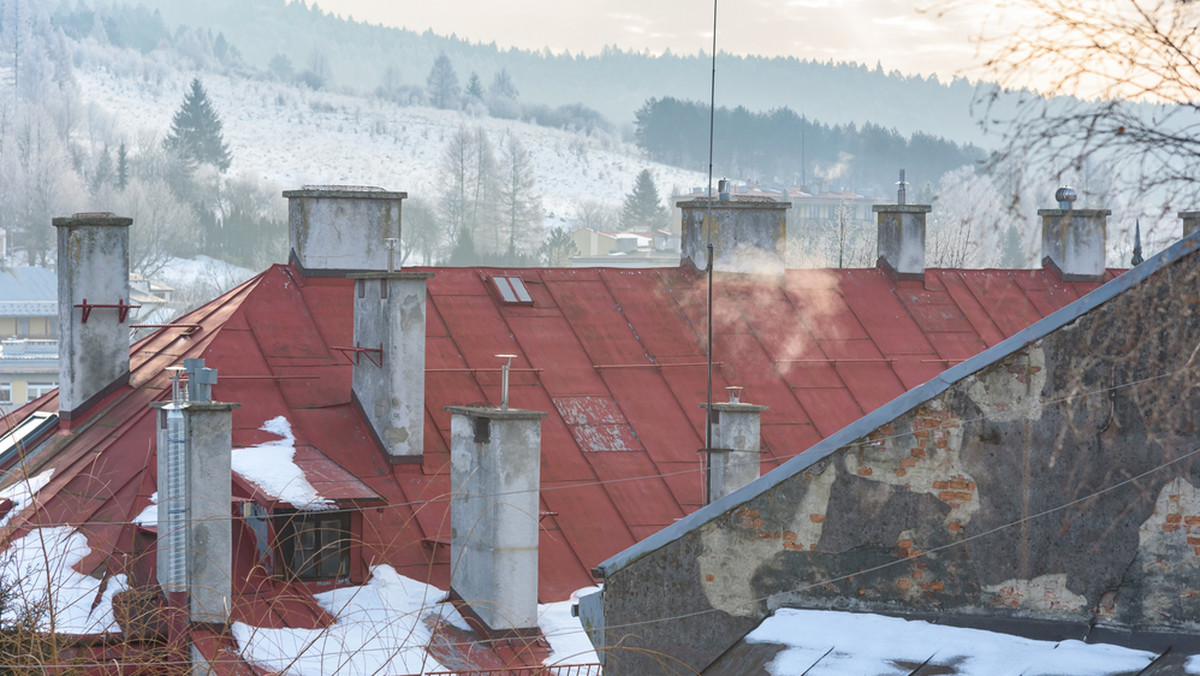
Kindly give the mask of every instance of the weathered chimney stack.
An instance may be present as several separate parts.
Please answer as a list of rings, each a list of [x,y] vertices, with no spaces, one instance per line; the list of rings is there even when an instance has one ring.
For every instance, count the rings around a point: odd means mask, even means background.
[[[401,237],[401,202],[408,196],[403,192],[390,192],[377,187],[355,186],[304,186],[301,190],[283,191],[283,196],[288,199],[290,260],[307,276],[343,276],[350,272],[388,270],[388,255],[384,240]]]
[[[904,170],[901,170],[896,204],[873,204],[872,209],[877,215],[877,265],[899,280],[923,280],[925,269],[925,250],[926,216],[932,209],[931,205],[907,204],[907,184]]]
[[[1039,209],[1038,213],[1042,218],[1042,239],[1043,265],[1052,268],[1063,281],[1098,281],[1103,279],[1105,272],[1106,242],[1106,218],[1112,211],[1104,209],[1077,209],[1072,207],[1077,195],[1071,187],[1063,186],[1056,191],[1057,209]]]
[[[1187,237],[1196,232],[1200,227],[1200,211],[1185,211],[1178,214],[1182,221],[1182,236]]]
[[[720,499],[760,477],[761,449],[761,414],[769,407],[744,403],[739,400],[740,387],[730,387],[730,400],[726,403],[713,403],[712,410],[715,417],[712,434],[713,448],[707,449],[708,453],[706,484],[706,504]]]
[[[493,636],[528,636],[537,634],[537,605],[540,463],[540,420],[548,415],[543,412],[497,407],[447,407],[451,414],[451,596],[466,603],[465,616],[483,625],[482,630]]]
[[[57,264],[60,340],[59,375],[59,397],[60,419],[68,423],[108,393],[129,382],[129,330],[126,321],[129,310],[129,230],[132,220],[107,213],[78,213],[71,217],[52,219],[57,232]]]
[[[159,583],[174,608],[185,609],[188,622],[225,625],[229,622],[232,599],[232,557],[231,486],[232,412],[239,404],[210,401],[211,385],[217,382],[217,370],[204,368],[204,359],[187,359],[184,367],[172,367],[172,398],[170,402],[155,402],[157,426],[157,470],[158,516],[157,575]],[[181,374],[188,374],[187,391],[183,389]]]
[[[714,251],[713,270],[720,272],[749,273],[782,277],[785,267],[786,237],[786,210],[791,207],[790,202],[779,202],[767,197],[729,196],[727,192],[722,192],[719,199],[709,200],[705,198],[681,201],[676,204],[682,211],[682,259],[689,262],[698,270],[705,271],[708,260],[707,246],[709,239],[708,217],[711,210],[712,226],[711,239]]]
[[[352,390],[354,400],[370,423],[376,438],[392,463],[420,463],[423,458],[423,436],[425,416],[426,280],[434,275],[429,272],[381,272],[354,274],[354,334]]]

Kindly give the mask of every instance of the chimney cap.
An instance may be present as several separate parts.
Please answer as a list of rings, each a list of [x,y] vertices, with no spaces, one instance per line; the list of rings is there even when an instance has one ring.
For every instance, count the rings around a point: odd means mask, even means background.
[[[52,219],[52,224],[56,227],[99,226],[126,227],[132,224],[133,218],[116,216],[110,212],[78,212],[69,217],[56,217]]]
[[[308,184],[297,190],[287,190],[282,193],[284,198],[332,198],[355,199],[374,199],[379,200],[407,198],[407,192],[389,191],[383,188],[374,186],[352,185],[318,184]]]

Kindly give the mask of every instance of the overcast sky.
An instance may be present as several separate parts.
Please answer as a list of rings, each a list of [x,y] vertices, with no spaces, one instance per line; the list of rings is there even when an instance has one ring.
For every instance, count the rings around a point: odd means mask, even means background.
[[[736,53],[859,62],[912,73],[974,76],[975,48],[971,40],[983,25],[986,8],[995,5],[974,0],[957,0],[958,8],[938,16],[939,0],[718,0],[718,50]],[[713,9],[708,0],[319,0],[321,8],[362,21],[442,34],[508,47],[594,53],[611,44],[638,51],[692,53],[711,47]]]

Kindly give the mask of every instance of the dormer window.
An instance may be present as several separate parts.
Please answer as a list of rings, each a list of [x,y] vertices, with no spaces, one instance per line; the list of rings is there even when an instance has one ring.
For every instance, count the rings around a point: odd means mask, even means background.
[[[309,581],[348,579],[350,575],[352,530],[350,510],[310,511],[276,510],[275,515],[278,549],[277,563],[281,575],[287,578]]]
[[[522,305],[532,305],[533,301],[522,279],[515,276],[495,276],[491,278],[495,289],[501,299],[505,304]]]

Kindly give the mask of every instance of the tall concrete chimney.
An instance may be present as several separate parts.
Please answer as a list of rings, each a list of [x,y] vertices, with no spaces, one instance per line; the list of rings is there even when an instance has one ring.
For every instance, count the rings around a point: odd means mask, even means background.
[[[129,376],[129,329],[126,321],[129,309],[129,230],[132,220],[107,213],[78,213],[71,217],[52,219],[57,235],[57,266],[60,334],[59,381],[60,419],[68,423],[110,392],[126,384]]]
[[[1100,209],[1074,209],[1073,204],[1076,197],[1075,190],[1065,186],[1056,190],[1057,209],[1039,209],[1038,213],[1042,220],[1042,237],[1043,265],[1054,270],[1063,281],[1098,281],[1103,279],[1105,272],[1106,242],[1106,219],[1112,210]]]
[[[1183,237],[1187,237],[1196,232],[1200,227],[1200,211],[1185,211],[1178,214],[1182,221],[1182,229]]]
[[[548,415],[543,412],[496,407],[447,407],[451,414],[451,595],[466,604],[465,616],[483,625],[481,629],[491,636],[529,636],[537,634],[537,603],[540,461],[540,420]]]
[[[933,208],[929,205],[897,203],[899,204],[873,204],[872,209],[877,215],[877,265],[896,278],[902,280],[923,280],[925,269],[925,250],[926,216]]]
[[[426,326],[426,280],[434,275],[429,272],[383,272],[350,275],[354,280],[354,340],[352,390],[354,400],[370,423],[376,438],[392,463],[420,463],[423,458]]]
[[[713,448],[708,450],[706,485],[706,504],[718,500],[760,477],[761,449],[761,414],[769,407],[739,402],[739,386],[730,389],[730,401],[726,403],[714,403],[712,409],[716,417],[713,427]]]
[[[381,188],[362,186],[304,186],[301,190],[283,191],[283,196],[288,199],[290,260],[307,276],[343,276],[350,272],[387,269],[388,252],[385,246],[385,239],[401,237],[401,204],[407,193],[386,191]]]
[[[695,269],[703,271],[707,266],[708,218],[711,209],[714,256],[713,267],[714,271],[758,274],[782,277],[785,267],[786,239],[786,210],[792,207],[790,202],[778,202],[768,197],[750,197],[734,195],[729,199],[695,199],[676,202],[682,213],[682,259],[691,263]]]
[[[184,609],[189,622],[227,625],[232,599],[232,556],[231,487],[232,411],[240,404],[188,399],[179,377],[187,370],[189,390],[204,396],[216,379],[216,370],[204,368],[203,359],[189,360],[187,368],[172,367],[172,401],[151,403],[157,411],[157,469],[158,515],[157,580],[174,608]]]

